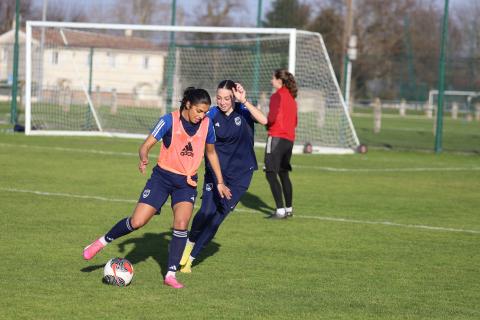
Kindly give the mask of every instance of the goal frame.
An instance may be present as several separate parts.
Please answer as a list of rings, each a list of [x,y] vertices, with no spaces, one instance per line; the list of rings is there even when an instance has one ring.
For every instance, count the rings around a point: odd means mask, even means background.
[[[216,33],[269,34],[288,35],[289,39],[288,56],[288,68],[289,72],[295,75],[296,53],[296,44],[297,34],[302,34],[315,35],[318,39],[324,52],[327,52],[324,42],[321,34],[292,28],[257,28],[235,27],[214,27],[192,26],[150,25],[120,24],[87,23],[65,22],[36,21],[27,21],[26,24],[25,60],[26,58],[25,71],[25,135],[32,135],[81,136],[100,136],[115,137],[138,138],[144,138],[148,135],[125,133],[105,132],[97,121],[97,131],[71,131],[43,130],[39,131],[33,130],[31,124],[32,108],[32,28],[37,27],[69,28],[82,29],[119,30],[146,31],[177,32]],[[326,57],[328,64],[328,69],[332,78],[350,129],[352,133],[354,141],[357,146],[360,144],[337,80],[329,57],[327,53]],[[353,153],[355,150],[348,148],[335,148],[329,147],[323,148],[314,146],[314,153]],[[89,96],[87,96],[90,108],[94,109]],[[294,150],[301,150],[304,146],[295,146]]]
[[[480,97],[480,92],[476,91],[471,91],[451,90],[444,90],[443,94],[445,95],[454,96],[464,96],[468,98],[471,98]],[[437,89],[433,89],[429,91],[428,104],[429,105],[435,110],[436,106],[434,106],[434,96],[438,96],[439,95],[439,91]]]

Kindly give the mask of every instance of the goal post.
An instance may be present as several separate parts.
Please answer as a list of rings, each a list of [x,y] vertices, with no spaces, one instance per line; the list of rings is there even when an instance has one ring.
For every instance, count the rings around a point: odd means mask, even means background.
[[[311,144],[314,152],[337,153],[351,153],[360,144],[339,87],[323,39],[318,33],[286,28],[189,27],[184,26],[136,25],[28,21],[26,27],[26,86],[25,101],[26,109],[25,126],[27,135],[87,135],[133,137],[144,137],[162,114],[177,108],[184,89],[189,86],[206,88],[214,100],[216,87],[221,80],[230,79],[243,83],[250,99],[268,113],[268,100],[273,91],[269,81],[275,69],[285,68],[295,75],[298,85],[298,121],[295,150],[301,150],[306,143]],[[266,142],[266,129],[258,125],[254,141],[259,144]]]

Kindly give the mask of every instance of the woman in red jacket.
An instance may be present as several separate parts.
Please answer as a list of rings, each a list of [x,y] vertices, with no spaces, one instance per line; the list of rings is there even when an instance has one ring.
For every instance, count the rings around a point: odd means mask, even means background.
[[[293,215],[292,204],[292,184],[289,177],[289,173],[292,169],[290,162],[295,136],[295,129],[297,125],[297,104],[295,100],[297,96],[297,85],[293,75],[285,69],[279,69],[274,72],[271,81],[272,85],[277,91],[271,96],[270,101],[267,127],[268,129],[268,136],[265,154],[265,165],[266,177],[270,186],[276,205],[276,211],[272,214],[271,218],[282,219]],[[283,197],[286,199],[284,204]],[[280,183],[277,177],[277,175],[280,179]]]

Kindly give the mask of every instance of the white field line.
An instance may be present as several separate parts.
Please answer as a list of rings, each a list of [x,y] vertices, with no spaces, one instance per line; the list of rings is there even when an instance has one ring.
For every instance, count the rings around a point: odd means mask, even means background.
[[[430,167],[396,168],[339,168],[319,166],[297,165],[292,165],[293,168],[325,171],[334,172],[408,172],[434,172],[441,171],[439,172],[452,171],[480,171],[480,166],[460,167]],[[22,148],[46,150],[65,152],[71,152],[97,154],[119,156],[138,157],[138,153],[107,151],[103,151],[92,149],[64,148],[66,147],[47,147],[19,144],[0,143],[0,147],[7,147]],[[259,163],[260,168],[264,163]]]
[[[293,168],[301,168],[335,172],[418,172],[453,171],[480,171],[480,166],[464,167],[436,167],[438,168],[430,167],[402,168],[376,168],[378,169],[370,168],[340,168],[328,167],[312,166],[296,165],[292,165]]]
[[[480,234],[480,230],[473,230],[443,227],[439,227],[423,225],[403,224],[387,221],[379,221],[359,220],[343,218],[339,218],[324,216],[295,215],[294,219],[304,219],[319,220],[337,222],[362,224],[391,226],[395,227],[406,228],[421,229],[435,231],[453,232],[462,233]],[[117,202],[136,203],[138,200],[119,199],[96,196],[84,195],[78,195],[66,193],[59,193],[11,188],[0,188],[0,190],[7,192],[20,193],[28,193],[41,196],[60,197],[83,199],[111,202]],[[236,208],[235,211],[249,213],[259,213],[255,210]]]
[[[102,201],[113,202],[120,202],[135,203],[138,201],[134,200],[122,199],[108,198],[99,196],[83,195],[78,195],[66,193],[47,192],[41,191],[12,188],[0,188],[0,190],[9,192],[18,193],[29,193],[42,196],[63,197],[70,198],[85,199]]]
[[[63,147],[46,147],[30,145],[20,144],[16,144],[0,143],[0,146],[5,147],[24,148],[31,149],[48,150],[66,152],[90,153],[93,154],[112,155],[117,156],[134,156],[138,157],[138,153],[119,152],[109,151],[103,151],[92,149],[65,148]]]
[[[409,119],[416,120],[425,120],[433,123],[433,118],[428,118],[427,116],[423,115],[410,115],[402,116],[394,114],[388,114],[382,113],[382,118],[390,118],[394,119],[411,120]],[[352,115],[353,117],[366,118],[372,118],[373,120],[374,116],[373,113],[355,113],[355,111]]]

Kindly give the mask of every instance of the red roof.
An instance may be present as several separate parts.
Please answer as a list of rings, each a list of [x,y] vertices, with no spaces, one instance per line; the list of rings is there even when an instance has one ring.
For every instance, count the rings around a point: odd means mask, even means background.
[[[161,50],[161,47],[153,42],[143,38],[131,36],[120,36],[102,33],[96,33],[92,32],[68,29],[55,29],[47,28],[45,34],[45,41],[46,45],[66,46],[60,31],[62,30],[68,46],[72,47],[101,48],[132,50]],[[39,41],[41,32],[40,28],[37,28],[32,31],[32,37]]]

